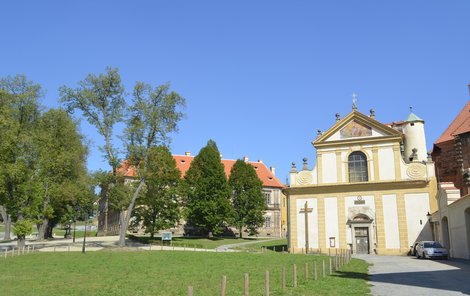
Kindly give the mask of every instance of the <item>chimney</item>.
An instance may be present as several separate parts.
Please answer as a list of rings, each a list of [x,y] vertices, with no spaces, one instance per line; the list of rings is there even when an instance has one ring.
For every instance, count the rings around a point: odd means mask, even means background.
[[[263,161],[262,160],[258,160],[258,163],[263,163]]]
[[[274,166],[270,166],[270,170],[273,175],[275,175],[275,167]]]
[[[185,151],[185,156],[191,156],[191,152],[187,151],[186,153]]]
[[[243,156],[243,160],[244,162],[248,162],[248,157],[247,156]]]

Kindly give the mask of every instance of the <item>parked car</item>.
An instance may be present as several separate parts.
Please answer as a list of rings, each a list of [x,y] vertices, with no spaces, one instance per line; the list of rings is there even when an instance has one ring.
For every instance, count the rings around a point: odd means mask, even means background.
[[[449,255],[447,249],[444,248],[439,242],[433,241],[420,241],[416,246],[416,256],[418,259],[421,258],[442,258],[447,260]]]

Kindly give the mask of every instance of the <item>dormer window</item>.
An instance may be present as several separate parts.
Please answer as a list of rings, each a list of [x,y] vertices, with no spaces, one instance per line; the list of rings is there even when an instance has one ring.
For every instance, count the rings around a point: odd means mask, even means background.
[[[348,164],[349,182],[367,182],[368,180],[368,176],[367,159],[366,155],[362,152],[360,151],[355,151],[350,154],[348,158]]]

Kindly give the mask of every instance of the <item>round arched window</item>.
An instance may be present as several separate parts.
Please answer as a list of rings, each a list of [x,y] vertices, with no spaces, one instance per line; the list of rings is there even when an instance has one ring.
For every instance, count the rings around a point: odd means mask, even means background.
[[[354,151],[356,152],[351,153],[348,158],[348,164],[349,182],[366,182],[368,181],[368,177],[367,158],[365,154],[363,152],[359,151]]]

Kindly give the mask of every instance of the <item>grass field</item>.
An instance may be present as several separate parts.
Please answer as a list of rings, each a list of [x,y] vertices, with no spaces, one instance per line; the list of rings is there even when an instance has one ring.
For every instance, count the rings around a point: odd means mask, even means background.
[[[155,251],[137,252],[103,251],[104,252],[74,253],[34,253],[6,259],[0,258],[1,295],[171,295],[187,295],[187,287],[191,285],[194,289],[194,295],[220,295],[220,285],[222,274],[227,277],[227,295],[243,295],[243,273],[250,273],[250,295],[264,295],[265,270],[269,270],[271,277],[271,295],[366,295],[370,292],[367,283],[367,264],[360,260],[353,259],[351,263],[336,273],[323,279],[319,275],[319,280],[306,282],[303,276],[303,263],[308,263],[311,269],[314,259],[320,267],[322,257],[310,255],[293,255],[270,252],[266,253],[220,253]],[[288,287],[284,293],[281,292],[281,272],[283,266],[287,269],[287,283]],[[297,264],[299,288],[292,288],[292,274],[293,264]]]

